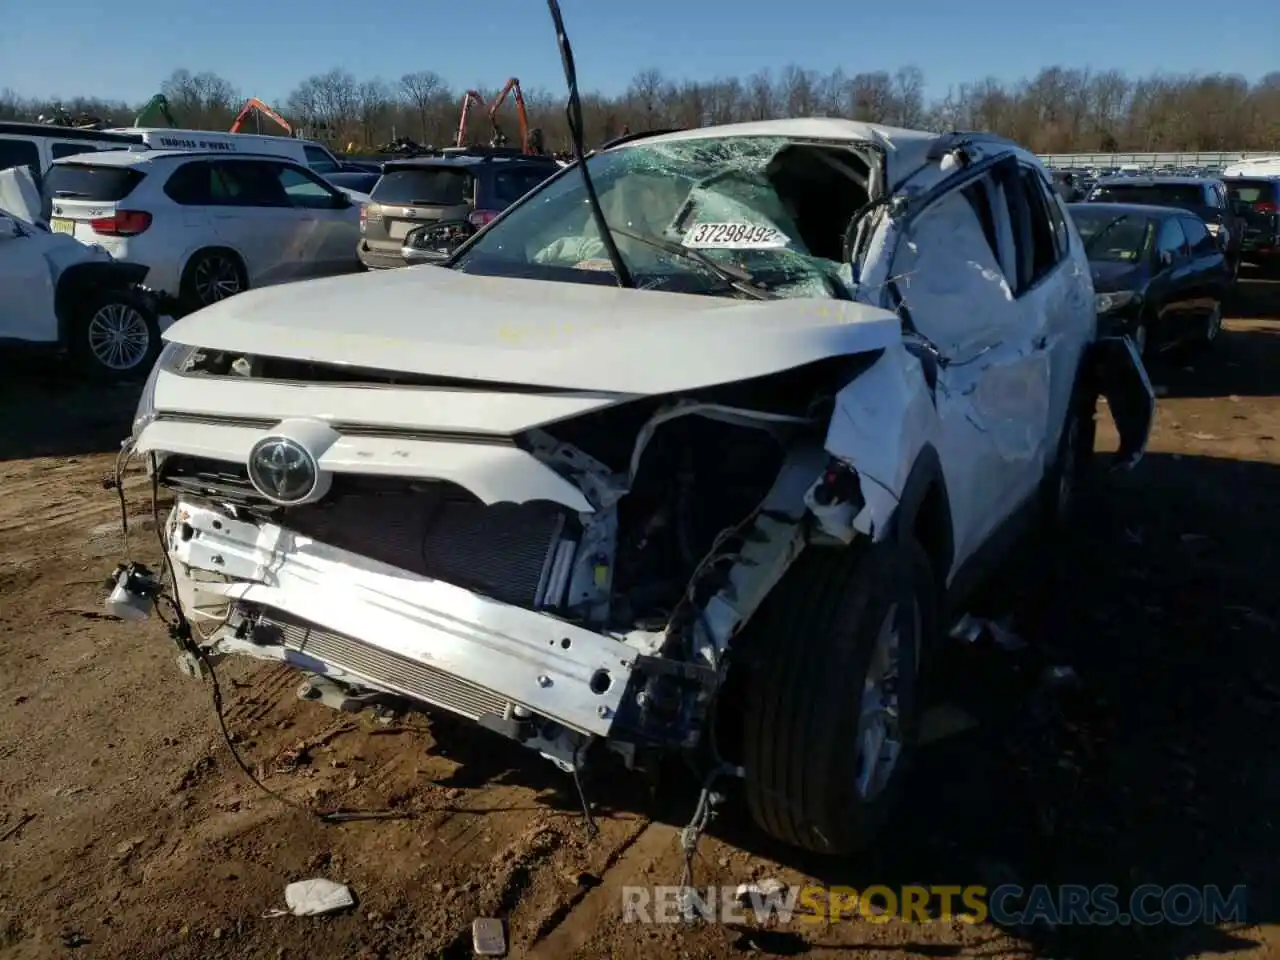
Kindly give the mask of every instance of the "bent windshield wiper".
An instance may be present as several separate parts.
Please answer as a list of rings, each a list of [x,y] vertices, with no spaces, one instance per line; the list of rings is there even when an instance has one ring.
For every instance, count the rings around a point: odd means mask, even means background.
[[[758,299],[776,299],[775,295],[757,285],[752,274],[745,269],[716,261],[698,249],[690,247],[678,242],[633,231],[627,228],[609,226],[610,231],[672,254],[692,260],[706,267],[735,289]]]

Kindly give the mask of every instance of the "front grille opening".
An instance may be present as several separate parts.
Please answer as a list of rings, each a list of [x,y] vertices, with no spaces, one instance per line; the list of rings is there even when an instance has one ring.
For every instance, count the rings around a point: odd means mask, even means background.
[[[548,571],[563,540],[576,540],[580,533],[578,521],[558,505],[546,502],[486,504],[460,486],[444,482],[338,474],[330,494],[320,503],[285,508],[270,503],[255,491],[242,464],[175,455],[162,463],[161,480],[170,487],[199,498],[232,505],[317,542],[417,575],[439,580],[527,610],[558,605],[559,597],[546,597]]]

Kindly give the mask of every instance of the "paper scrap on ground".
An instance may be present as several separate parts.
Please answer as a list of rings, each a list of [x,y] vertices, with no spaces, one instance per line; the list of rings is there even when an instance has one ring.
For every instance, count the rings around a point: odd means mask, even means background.
[[[354,898],[349,888],[344,885],[322,878],[317,878],[288,884],[285,890],[285,900],[290,912],[297,916],[315,916],[348,908],[354,905]]]

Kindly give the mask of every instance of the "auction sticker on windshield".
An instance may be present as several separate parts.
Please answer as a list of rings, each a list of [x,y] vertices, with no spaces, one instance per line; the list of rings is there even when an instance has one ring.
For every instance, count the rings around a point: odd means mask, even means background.
[[[696,248],[759,249],[774,249],[787,247],[789,241],[787,236],[773,227],[743,223],[698,223],[691,227],[683,238],[684,246]]]

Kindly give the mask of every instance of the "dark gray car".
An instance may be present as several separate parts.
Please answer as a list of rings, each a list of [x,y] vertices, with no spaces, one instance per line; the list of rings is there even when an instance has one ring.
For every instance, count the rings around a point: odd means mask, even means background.
[[[476,228],[482,226],[561,168],[551,158],[479,154],[465,154],[449,156],[433,156],[388,162],[361,214],[362,237],[357,248],[360,261],[371,269],[398,267],[407,264],[401,252],[407,234],[415,228],[434,223],[465,222]]]

